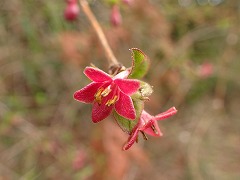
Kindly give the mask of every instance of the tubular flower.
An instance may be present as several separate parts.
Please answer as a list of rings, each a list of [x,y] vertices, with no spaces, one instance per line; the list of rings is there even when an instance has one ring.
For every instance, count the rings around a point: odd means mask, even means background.
[[[128,149],[133,145],[136,140],[137,143],[138,137],[138,133],[141,132],[146,140],[147,140],[147,135],[146,137],[145,133],[150,135],[153,136],[161,136],[163,135],[157,123],[158,120],[162,120],[167,118],[177,113],[177,111],[175,107],[173,107],[168,110],[155,116],[153,116],[149,114],[144,110],[143,110],[137,125],[134,127],[128,139],[127,143],[123,146],[123,150],[127,150]]]
[[[74,98],[79,101],[85,103],[93,103],[92,112],[92,122],[96,123],[108,117],[114,108],[118,114],[128,119],[134,120],[136,118],[136,114],[131,97],[130,96],[138,90],[140,86],[140,82],[136,80],[130,79],[125,79],[129,75],[130,71],[126,70],[121,72],[113,77],[101,70],[97,68],[91,67],[85,67],[84,73],[92,82],[83,88],[79,90],[74,93]]]

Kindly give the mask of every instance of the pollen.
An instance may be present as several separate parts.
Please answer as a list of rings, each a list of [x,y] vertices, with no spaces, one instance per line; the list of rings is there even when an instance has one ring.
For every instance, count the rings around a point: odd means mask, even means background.
[[[99,88],[95,95],[94,94],[95,99],[98,104],[101,104],[102,99],[102,95],[101,95],[104,90],[104,88]]]
[[[101,93],[101,96],[105,97],[112,91],[109,85],[108,87],[104,89]]]
[[[115,95],[114,98],[111,99],[107,101],[105,105],[107,106],[111,106],[111,105],[115,104],[116,100],[117,102],[118,96]]]

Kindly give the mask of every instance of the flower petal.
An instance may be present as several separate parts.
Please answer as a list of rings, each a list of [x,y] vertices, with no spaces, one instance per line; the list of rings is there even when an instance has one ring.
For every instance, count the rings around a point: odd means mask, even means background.
[[[177,111],[175,107],[173,107],[164,112],[159,114],[154,117],[155,120],[162,120],[172,116],[177,113]]]
[[[145,126],[150,123],[147,123],[154,118],[153,116],[148,113],[144,110],[143,110],[140,117],[139,123],[141,127]],[[151,126],[150,124],[149,128]]]
[[[128,79],[116,79],[114,80],[115,84],[117,84],[121,91],[128,95],[131,95],[137,91],[140,87],[140,82],[136,80]]]
[[[152,120],[148,122],[152,125],[149,127],[143,130],[144,132],[152,136],[154,136],[158,137],[163,135],[157,123],[157,121]],[[151,126],[154,128],[156,129],[154,130],[153,130]],[[147,125],[145,126],[147,127]]]
[[[92,112],[92,121],[95,123],[97,123],[101,121],[107,117],[108,116],[109,116],[112,111],[113,107],[115,106],[111,105],[113,106],[106,106],[105,103],[98,104],[96,101],[93,105]]]
[[[101,82],[108,81],[112,81],[112,79],[108,74],[101,70],[97,68],[90,67],[86,67],[84,71],[84,74],[90,79],[95,82]]]
[[[136,118],[136,114],[133,103],[131,98],[122,92],[120,90],[119,97],[119,98],[115,105],[115,109],[118,114],[128,119],[134,120]]]
[[[98,89],[103,83],[101,82],[93,82],[83,88],[75,92],[73,96],[74,98],[75,99],[81,102],[88,103],[92,103],[94,100],[94,96]]]
[[[138,132],[139,132],[138,128],[135,128],[132,132],[129,138],[128,139],[127,143],[125,143],[124,147],[123,145],[123,150],[128,150],[136,141],[138,136]]]
[[[113,77],[113,80],[118,79],[126,79],[130,73],[131,71],[131,69],[127,69],[119,73]]]

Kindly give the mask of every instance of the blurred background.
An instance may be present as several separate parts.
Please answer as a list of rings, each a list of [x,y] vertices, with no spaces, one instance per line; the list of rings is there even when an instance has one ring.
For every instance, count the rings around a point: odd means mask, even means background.
[[[113,119],[109,118],[96,125],[91,122],[91,105],[86,105],[75,101],[72,97],[73,93],[90,82],[83,74],[83,69],[91,63],[108,72],[108,66],[104,52],[93,30],[81,9],[77,21],[70,23],[65,20],[63,15],[66,5],[64,1],[53,0],[49,1],[16,0],[0,1],[0,180],[25,179],[113,179],[136,180],[155,179],[172,180],[187,179],[191,180],[200,179],[236,180],[240,178],[240,82],[239,77],[240,59],[240,1],[234,0],[134,0],[131,6],[121,5],[122,23],[119,27],[114,27],[109,23],[111,7],[103,1],[90,1],[90,6],[103,28],[107,38],[118,60],[128,68],[131,64],[131,54],[128,49],[134,47],[140,48],[151,59],[151,67],[147,76],[143,79],[153,86],[154,90],[149,102],[145,103],[145,109],[153,115],[160,113],[175,105],[179,112],[169,120],[158,122],[164,135],[160,138],[150,137],[146,142],[139,136],[139,143],[134,145],[129,151],[124,152],[120,149],[128,137],[117,126]]]

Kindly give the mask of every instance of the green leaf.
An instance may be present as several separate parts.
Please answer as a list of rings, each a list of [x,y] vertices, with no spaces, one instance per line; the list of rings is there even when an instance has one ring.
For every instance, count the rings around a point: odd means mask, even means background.
[[[131,73],[129,77],[130,78],[142,78],[147,72],[149,68],[150,64],[150,62],[148,58],[140,49],[136,48],[132,48],[130,49],[132,52],[132,62],[133,60]]]
[[[132,120],[125,118],[121,116],[120,116],[115,110],[113,114],[115,119],[122,130],[127,133],[130,134],[132,130],[137,123],[140,117],[142,111],[144,107],[144,102],[141,100],[137,99],[133,99],[133,102],[136,113],[136,119],[134,120]]]

